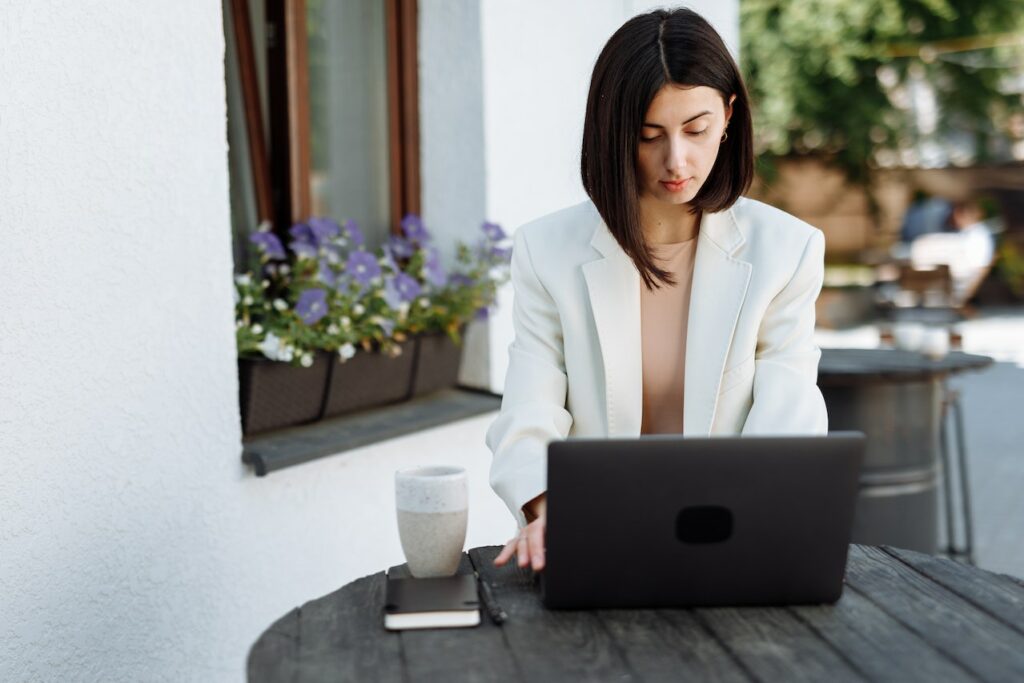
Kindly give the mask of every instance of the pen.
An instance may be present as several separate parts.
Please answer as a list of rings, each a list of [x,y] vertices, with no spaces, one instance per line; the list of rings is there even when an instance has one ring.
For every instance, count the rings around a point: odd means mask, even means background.
[[[497,602],[494,597],[489,583],[481,577],[478,572],[474,568],[474,574],[477,578],[484,605],[493,623],[500,625],[508,619],[508,615]]]

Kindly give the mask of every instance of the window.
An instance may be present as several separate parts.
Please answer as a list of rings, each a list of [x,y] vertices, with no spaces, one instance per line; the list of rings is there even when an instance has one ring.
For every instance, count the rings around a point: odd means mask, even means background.
[[[225,0],[225,18],[229,157],[235,266],[239,273],[254,267],[247,236],[266,220],[283,236],[292,223],[312,215],[326,215],[341,221],[353,219],[359,223],[372,250],[392,232],[398,233],[402,215],[420,212],[417,86],[416,0]]]

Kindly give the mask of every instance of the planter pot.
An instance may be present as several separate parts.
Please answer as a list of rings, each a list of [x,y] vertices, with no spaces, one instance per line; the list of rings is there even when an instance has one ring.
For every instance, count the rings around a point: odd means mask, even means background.
[[[330,364],[330,354],[317,353],[310,368],[297,367],[286,363],[260,359],[239,359],[240,406],[244,436],[301,424],[317,420],[320,416]]]
[[[463,347],[455,344],[448,335],[442,332],[417,336],[416,362],[414,368],[412,384],[412,396],[418,396],[457,385]],[[465,325],[460,330],[460,335],[464,342]]]
[[[415,355],[415,341],[411,339],[399,343],[403,353],[393,358],[377,352],[366,352],[361,349],[351,358],[343,363],[335,354],[330,364],[331,370],[323,417],[334,417],[366,408],[407,400],[410,394],[410,382]]]

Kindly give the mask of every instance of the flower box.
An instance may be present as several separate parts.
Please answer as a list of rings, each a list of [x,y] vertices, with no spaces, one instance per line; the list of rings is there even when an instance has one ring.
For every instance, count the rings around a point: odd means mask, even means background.
[[[344,363],[335,355],[330,363],[331,369],[323,413],[324,418],[334,417],[366,408],[407,400],[410,395],[410,384],[415,354],[415,342],[411,339],[396,343],[403,351],[394,357],[378,352],[358,351]]]
[[[243,432],[246,436],[271,430],[303,424],[320,419],[331,360],[331,354],[321,352],[315,354],[313,364],[308,368],[271,360],[242,358],[238,360],[240,391],[240,407]]]
[[[416,360],[413,373],[411,395],[418,396],[457,385],[463,347],[457,344],[444,332],[437,332],[417,336]],[[460,338],[464,340],[465,324],[460,329]]]

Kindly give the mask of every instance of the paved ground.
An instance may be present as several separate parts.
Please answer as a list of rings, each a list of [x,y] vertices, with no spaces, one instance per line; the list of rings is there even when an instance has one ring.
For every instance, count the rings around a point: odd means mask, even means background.
[[[986,370],[961,376],[951,383],[961,390],[969,457],[970,483],[975,521],[976,559],[980,567],[1024,578],[1024,409],[1024,308],[991,309],[980,312],[977,318],[959,325],[963,338],[963,350],[992,356],[997,362]],[[841,331],[818,330],[817,339],[821,347],[872,347],[878,344],[878,329],[873,324]]]

